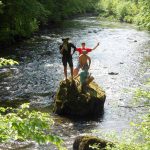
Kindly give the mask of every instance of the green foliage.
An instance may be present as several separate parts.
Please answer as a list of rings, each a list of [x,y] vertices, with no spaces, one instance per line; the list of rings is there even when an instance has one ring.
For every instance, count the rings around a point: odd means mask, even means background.
[[[29,1],[29,0],[7,0],[2,0],[4,6],[3,7],[3,12],[0,16],[1,23],[0,26],[0,33],[2,36],[0,37],[0,41],[4,42],[4,41],[8,40],[8,41],[12,40],[18,36],[27,37],[31,35],[31,33],[38,29],[38,25],[41,20],[46,18],[48,11],[46,11],[42,5],[38,1],[34,0]]]
[[[137,89],[135,92],[135,98],[138,99],[145,97],[143,98],[145,99],[150,99],[150,91],[146,91],[142,89]]]
[[[139,4],[138,2],[139,6],[139,9],[140,7],[139,13],[135,18],[135,22],[141,27],[145,27],[146,29],[150,30],[150,1],[148,0],[139,0]]]
[[[1,20],[0,29],[0,35],[1,35],[0,39],[0,43],[7,42],[12,42],[16,40],[21,37],[27,37],[31,36],[31,34],[37,30],[38,30],[40,24],[45,24],[49,21],[60,21],[65,18],[74,14],[81,13],[83,13],[87,11],[94,11],[95,3],[99,0],[60,0],[29,0],[1,0],[0,3],[0,22]]]
[[[33,140],[39,143],[45,143],[50,142],[57,146],[60,150],[64,149],[62,146],[63,141],[58,137],[51,134],[50,133],[51,127],[53,124],[54,123],[49,114],[36,111],[29,111],[29,104],[23,104],[20,109],[16,109],[8,108],[6,109],[2,107],[0,109],[0,142],[4,142],[12,140],[19,140],[23,141],[28,140]],[[10,113],[8,113],[5,115],[3,115],[8,109]]]
[[[100,0],[99,5],[100,10],[101,10],[104,17],[114,16],[116,18],[121,21],[124,21],[130,23],[136,23],[140,27],[145,28],[149,30],[150,30],[150,1],[148,0]]]
[[[2,1],[0,1],[0,15],[2,12],[2,8],[3,6]]]
[[[148,106],[149,108],[150,104],[150,91],[148,90],[146,90],[142,88],[139,88],[135,90],[134,95],[133,103],[135,104],[139,104],[140,102],[145,104],[144,105],[144,106]],[[150,77],[145,83],[145,85],[150,85]]]
[[[19,63],[18,62],[11,59],[0,58],[0,67],[9,66],[11,66],[17,64],[18,66]]]

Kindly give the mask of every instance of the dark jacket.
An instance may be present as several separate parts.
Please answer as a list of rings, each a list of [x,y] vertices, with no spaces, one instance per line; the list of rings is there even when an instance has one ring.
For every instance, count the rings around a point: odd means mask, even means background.
[[[67,57],[71,56],[71,48],[73,48],[74,49],[73,54],[76,50],[76,48],[72,43],[68,43],[67,46],[68,48],[63,50],[63,53],[62,54],[64,58],[66,56]],[[61,51],[61,50],[63,46],[63,45],[64,44],[60,45],[59,50],[60,48],[60,53]]]

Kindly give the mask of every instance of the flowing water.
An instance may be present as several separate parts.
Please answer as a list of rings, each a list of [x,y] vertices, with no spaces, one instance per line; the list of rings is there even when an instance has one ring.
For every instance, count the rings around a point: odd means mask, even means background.
[[[54,115],[52,115],[56,122],[53,128],[53,132],[64,139],[68,149],[72,149],[72,144],[76,136],[84,134],[96,135],[101,137],[101,133],[91,133],[92,130],[100,130],[104,132],[115,131],[119,134],[125,129],[129,128],[129,124],[139,113],[141,114],[147,111],[142,107],[134,107],[132,103],[134,89],[141,86],[143,82],[150,76],[149,68],[145,64],[145,57],[149,57],[150,51],[150,34],[145,31],[139,31],[134,27],[128,24],[97,20],[95,17],[82,17],[70,21],[66,21],[57,28],[43,30],[32,38],[12,48],[13,53],[9,57],[19,59],[20,65],[13,68],[13,76],[4,79],[0,84],[0,98],[3,104],[5,100],[13,101],[22,101],[29,100],[32,107],[42,111],[51,112],[51,105],[53,101],[53,98],[58,87],[60,80],[64,79],[63,72],[63,67],[61,61],[61,56],[58,48],[61,42],[61,37],[70,37],[71,41],[78,47],[80,47],[82,41],[86,42],[87,47],[93,48],[100,41],[100,46],[95,50],[89,54],[92,60],[91,68],[90,71],[94,77],[96,82],[106,91],[106,98],[104,115],[97,119],[90,120],[86,118],[79,119],[71,119]],[[23,149],[39,149],[43,150],[54,149],[49,145],[32,145],[31,147]],[[76,67],[78,54],[76,53],[73,58]]]

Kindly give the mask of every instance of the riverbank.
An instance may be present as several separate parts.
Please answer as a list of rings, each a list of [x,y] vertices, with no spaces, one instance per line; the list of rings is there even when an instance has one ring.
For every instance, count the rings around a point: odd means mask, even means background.
[[[123,22],[132,23],[137,25],[139,29],[145,29],[150,31],[150,23],[149,25],[150,19],[150,5],[149,1],[150,0],[129,1],[131,0],[125,1],[127,0],[120,0],[122,1],[114,0],[111,1],[107,0],[101,0],[98,4],[97,8],[100,13],[100,16],[106,18],[113,19],[113,20],[115,19],[121,22]]]

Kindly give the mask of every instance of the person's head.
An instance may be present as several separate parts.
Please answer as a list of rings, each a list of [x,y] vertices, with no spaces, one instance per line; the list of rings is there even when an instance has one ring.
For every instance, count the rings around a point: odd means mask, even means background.
[[[83,55],[86,55],[87,53],[86,49],[85,51],[84,49],[82,52]]]
[[[84,42],[82,43],[81,44],[82,48],[85,48],[85,42]]]
[[[69,39],[70,38],[62,38],[63,43],[68,43]]]

